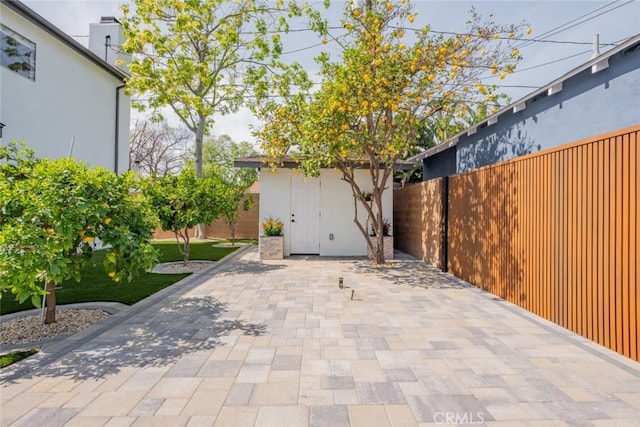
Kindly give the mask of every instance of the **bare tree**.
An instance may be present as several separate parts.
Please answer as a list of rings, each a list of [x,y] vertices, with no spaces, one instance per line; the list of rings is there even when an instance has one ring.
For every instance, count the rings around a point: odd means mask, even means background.
[[[166,121],[160,122],[143,121],[136,121],[130,135],[130,150],[129,159],[130,165],[136,165],[142,175],[156,177],[165,176],[170,173],[176,173],[184,167],[187,150],[187,144],[193,136],[187,129],[170,127]]]

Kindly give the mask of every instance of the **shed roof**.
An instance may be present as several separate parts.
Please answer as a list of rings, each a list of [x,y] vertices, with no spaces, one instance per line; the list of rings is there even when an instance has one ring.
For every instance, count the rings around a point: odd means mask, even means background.
[[[270,167],[270,159],[260,156],[252,156],[234,160],[234,167],[257,168]],[[299,162],[288,156],[276,162],[281,168],[294,169],[299,167]],[[412,170],[416,162],[412,162],[401,160],[395,162],[394,168],[397,170]],[[369,168],[369,162],[364,160],[363,164],[358,166],[362,168]],[[359,161],[353,160],[354,164]]]

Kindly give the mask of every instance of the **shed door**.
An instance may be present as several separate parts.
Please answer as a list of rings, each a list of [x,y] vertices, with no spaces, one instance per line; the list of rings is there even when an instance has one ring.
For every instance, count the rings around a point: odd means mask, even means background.
[[[320,182],[319,178],[308,178],[298,175],[291,176],[291,219],[290,229],[291,237],[290,250],[291,254],[319,254],[320,206]]]

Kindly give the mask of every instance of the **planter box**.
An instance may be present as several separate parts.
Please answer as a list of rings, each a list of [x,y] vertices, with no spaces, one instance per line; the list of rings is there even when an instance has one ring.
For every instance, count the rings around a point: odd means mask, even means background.
[[[284,236],[259,236],[259,258],[262,260],[276,260],[284,258]]]
[[[384,254],[385,260],[393,259],[394,249],[394,243],[393,236],[383,236],[384,244]],[[369,236],[375,249],[377,246],[377,242],[375,236]],[[367,245],[368,256],[371,260],[372,255]]]

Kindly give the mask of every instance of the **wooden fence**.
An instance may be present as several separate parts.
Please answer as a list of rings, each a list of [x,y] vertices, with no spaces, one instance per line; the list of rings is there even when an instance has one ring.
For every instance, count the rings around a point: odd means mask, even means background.
[[[235,235],[236,239],[258,239],[260,219],[259,216],[259,207],[260,195],[257,193],[252,194],[253,203],[248,211],[240,210],[240,217],[236,225],[236,230]],[[218,219],[205,227],[204,233],[207,238],[216,238],[227,239],[231,238],[231,234],[229,226],[223,219]],[[164,231],[159,227],[154,234],[154,239],[175,239],[174,233],[170,231]],[[189,232],[190,237],[195,236],[195,229],[190,229]]]
[[[443,178],[437,178],[420,184],[407,187],[402,190],[394,192],[394,219],[393,230],[395,247],[400,250],[422,260],[431,265],[444,269],[442,258],[442,190]],[[412,220],[403,220],[410,217]]]
[[[640,260],[638,223],[639,219],[638,204],[640,125],[624,130],[537,153],[450,177],[448,185],[447,247],[449,272],[477,286],[634,360],[640,360],[640,279],[637,266]],[[394,214],[395,232],[402,230],[398,223],[406,221]],[[421,218],[407,216],[406,220],[420,224]],[[401,236],[396,235],[399,249],[403,244]],[[419,190],[408,188],[400,192],[415,192]],[[427,182],[419,186],[436,185]],[[437,242],[425,242],[426,247]],[[431,200],[425,203],[443,203]]]

